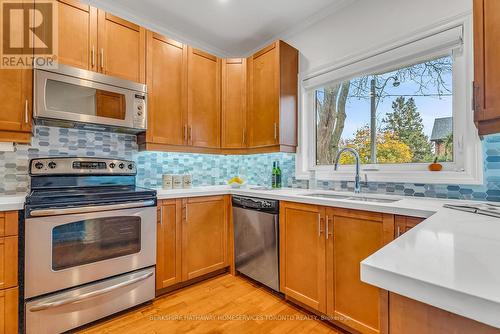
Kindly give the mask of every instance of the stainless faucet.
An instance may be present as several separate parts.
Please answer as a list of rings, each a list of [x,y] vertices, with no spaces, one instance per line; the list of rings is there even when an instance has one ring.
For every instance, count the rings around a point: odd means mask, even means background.
[[[360,158],[358,153],[355,149],[347,147],[345,147],[338,152],[336,157],[335,160],[334,170],[337,171],[338,169],[338,164],[340,156],[346,151],[350,152],[355,156],[356,166],[356,171],[355,180],[354,191],[356,194],[360,193],[361,189],[360,182]]]

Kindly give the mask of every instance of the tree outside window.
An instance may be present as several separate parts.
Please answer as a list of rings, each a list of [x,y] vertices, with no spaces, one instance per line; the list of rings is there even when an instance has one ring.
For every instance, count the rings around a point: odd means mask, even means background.
[[[347,146],[358,150],[363,164],[375,163],[380,164],[431,163],[435,158],[443,162],[453,162],[452,77],[453,60],[451,56],[446,56],[388,72],[357,77],[347,81],[325,86],[316,91],[316,127],[317,154],[316,159],[318,165],[332,165],[339,149]],[[349,155],[342,155],[340,164],[352,164],[355,160]]]

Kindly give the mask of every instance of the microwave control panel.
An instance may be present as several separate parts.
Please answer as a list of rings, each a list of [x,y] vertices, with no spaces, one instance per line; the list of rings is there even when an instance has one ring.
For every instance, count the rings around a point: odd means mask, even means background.
[[[146,108],[146,95],[144,94],[135,94],[134,98],[134,102],[133,127],[135,128],[142,129],[146,129],[146,121],[147,117]]]

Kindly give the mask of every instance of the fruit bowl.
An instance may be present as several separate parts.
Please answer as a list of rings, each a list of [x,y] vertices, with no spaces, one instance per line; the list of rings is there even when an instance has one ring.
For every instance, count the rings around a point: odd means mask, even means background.
[[[246,186],[246,181],[239,177],[234,177],[227,181],[227,183],[228,185],[235,189],[242,188],[245,184]]]

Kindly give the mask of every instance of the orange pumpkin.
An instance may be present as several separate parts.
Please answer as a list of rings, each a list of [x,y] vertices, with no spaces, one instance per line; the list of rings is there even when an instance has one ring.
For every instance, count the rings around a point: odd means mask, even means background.
[[[443,167],[440,163],[431,163],[428,167],[430,171],[441,171]]]

